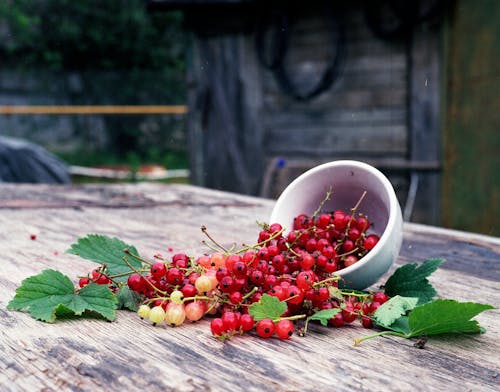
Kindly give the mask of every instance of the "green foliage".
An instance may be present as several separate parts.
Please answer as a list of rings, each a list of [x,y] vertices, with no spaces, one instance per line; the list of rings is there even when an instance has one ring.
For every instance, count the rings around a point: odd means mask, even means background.
[[[10,37],[2,44],[7,61],[22,57],[26,65],[47,66],[53,70],[70,69],[144,69],[183,68],[183,63],[173,48],[179,43],[175,42],[182,20],[179,13],[148,14],[143,0],[109,0],[105,1],[93,0],[80,1],[64,0],[46,0],[42,1],[24,0],[0,1],[0,22],[6,26]]]
[[[268,318],[272,320],[276,320],[286,311],[287,307],[286,303],[281,301],[277,298],[264,293],[259,301],[249,306],[248,312],[254,317],[255,321]]]
[[[9,303],[7,308],[13,310],[26,310],[36,319],[47,322],[54,322],[57,316],[69,316],[67,315],[79,316],[86,312],[92,312],[96,313],[110,321],[115,320],[116,298],[107,286],[92,284],[86,286],[76,293],[72,282],[70,278],[58,271],[52,270],[44,270],[43,272],[25,279],[17,289],[15,296]]]
[[[455,300],[447,299],[437,299],[437,300],[415,307],[408,316],[403,316],[394,323],[383,325],[383,327],[401,334],[402,337],[409,338],[425,335],[435,335],[449,333],[479,333],[483,331],[477,321],[471,319],[480,313],[487,310],[494,309],[493,305],[469,302],[459,302]]]
[[[328,325],[328,321],[336,314],[341,312],[341,309],[337,308],[333,308],[331,309],[327,309],[321,310],[306,318],[306,326],[309,322],[310,321],[315,320],[320,322],[323,326],[327,326]]]
[[[186,43],[182,29],[182,14],[178,12],[160,13],[148,13],[144,0],[89,0],[83,1],[61,0],[0,0],[0,55],[3,67],[25,73],[29,79],[36,79],[42,97],[50,96],[56,103],[62,100],[64,104],[85,105],[117,105],[182,104],[186,101],[184,76],[185,66],[184,56]],[[73,116],[73,127],[78,134],[85,154],[113,155],[123,164],[131,152],[136,152],[142,162],[147,161],[153,145],[158,148],[160,157],[166,155],[171,151],[185,150],[184,122],[180,116],[154,116],[154,120],[143,115],[101,116],[106,134],[104,139],[95,142],[95,124],[80,116]]]
[[[116,294],[117,302],[117,309],[127,309],[133,311],[137,311],[141,302],[141,298],[139,294],[133,291],[127,286],[121,286],[118,290]]]
[[[131,271],[130,265],[135,269],[140,269],[142,265],[141,261],[129,255],[131,254],[138,255],[136,248],[127,244],[119,239],[95,234],[90,234],[85,237],[78,239],[77,243],[71,245],[71,248],[66,251],[66,253],[73,254],[98,263],[106,265],[105,275],[116,275],[125,274]],[[116,281],[126,281],[129,276],[126,275],[113,278]],[[124,258],[125,256],[130,266],[125,263]]]
[[[385,303],[380,306],[375,312],[373,316],[374,319],[379,325],[384,326],[392,325],[397,319],[404,315],[409,311],[413,309],[417,304],[419,298],[409,297],[404,297],[397,295]]]
[[[428,259],[421,264],[413,263],[404,265],[396,270],[393,275],[389,278],[384,286],[385,293],[391,297],[398,295],[405,297],[414,297],[419,298],[418,304],[422,304],[431,301],[434,296],[436,296],[437,292],[428,281],[427,277],[435,271],[444,261],[443,259]]]

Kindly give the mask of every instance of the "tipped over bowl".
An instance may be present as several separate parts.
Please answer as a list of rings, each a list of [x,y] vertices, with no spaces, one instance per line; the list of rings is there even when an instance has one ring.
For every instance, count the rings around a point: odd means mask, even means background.
[[[391,266],[398,255],[401,247],[403,232],[402,228],[403,222],[401,209],[392,185],[386,176],[373,166],[359,161],[347,160],[340,160],[319,165],[302,174],[289,184],[277,200],[270,217],[269,223],[280,223],[288,231],[293,229],[294,218],[302,214],[312,216],[324,200],[327,194],[331,189],[331,196],[321,207],[321,211],[330,212],[340,209],[349,212],[361,200],[356,212],[361,212],[368,217],[371,224],[368,232],[376,233],[380,238],[374,247],[356,262],[349,266],[338,270],[334,273],[342,278],[341,283],[342,287],[363,290],[376,283]]]

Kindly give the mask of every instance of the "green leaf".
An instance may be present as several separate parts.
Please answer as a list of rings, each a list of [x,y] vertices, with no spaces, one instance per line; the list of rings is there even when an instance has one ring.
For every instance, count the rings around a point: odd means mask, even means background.
[[[408,318],[410,335],[406,337],[414,337],[422,335],[434,335],[438,334],[459,332],[468,333],[479,333],[482,329],[476,320],[470,320],[476,315],[486,310],[494,309],[493,305],[470,302],[459,302],[455,300],[447,299],[439,299],[414,308]]]
[[[115,275],[124,274],[131,272],[131,268],[124,262],[123,257],[125,256],[132,267],[137,270],[142,267],[142,263],[138,260],[128,254],[125,250],[132,254],[139,255],[135,247],[127,244],[118,239],[96,234],[90,234],[85,237],[78,239],[77,243],[71,245],[71,248],[66,251],[66,253],[77,255],[83,258],[102,264],[106,264],[106,275]],[[128,277],[126,275],[113,279],[116,281],[126,281]]]
[[[343,300],[344,297],[341,290],[339,288],[332,286],[328,286],[328,290],[329,292],[330,298],[335,299]]]
[[[89,284],[76,293],[73,284],[69,278],[58,271],[52,270],[44,270],[42,273],[26,278],[17,289],[14,297],[7,306],[7,309],[16,310],[26,310],[36,319],[48,322],[54,322],[57,314],[67,315],[72,313],[77,316],[81,315],[87,311],[95,312],[110,321],[115,320],[116,298],[108,287],[104,285]]]
[[[119,309],[128,309],[132,311],[137,311],[140,303],[141,303],[141,298],[139,294],[131,290],[130,290],[128,286],[123,286],[118,289],[116,294],[117,302],[118,300],[117,307]]]
[[[408,316],[402,316],[395,321],[389,326],[385,328],[392,330],[401,334],[405,337],[410,334],[410,329],[408,320]]]
[[[342,311],[338,308],[333,308],[331,309],[327,309],[321,310],[308,317],[306,320],[306,323],[313,320],[318,320],[323,326],[327,326],[328,325],[328,321],[336,314]]]
[[[437,295],[436,291],[428,281],[427,277],[435,271],[444,261],[444,259],[429,259],[420,264],[415,263],[407,264],[397,269],[387,281],[384,287],[385,293],[391,297],[398,295],[405,297],[414,297],[419,298],[418,305],[431,301],[433,297]]]
[[[398,295],[393,297],[383,304],[377,309],[373,315],[374,319],[378,325],[387,328],[391,326],[394,322],[402,316],[406,314],[406,312],[414,308],[417,304],[419,299],[414,297],[403,297]]]
[[[248,312],[253,316],[255,321],[258,321],[262,319],[268,318],[272,320],[276,320],[286,311],[287,307],[286,303],[281,301],[277,298],[264,293],[259,301],[249,306]]]

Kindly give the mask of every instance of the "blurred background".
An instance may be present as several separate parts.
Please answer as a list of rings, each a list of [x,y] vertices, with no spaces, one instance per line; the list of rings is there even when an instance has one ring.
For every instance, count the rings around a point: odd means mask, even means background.
[[[348,2],[321,0],[302,2],[271,0],[83,0],[1,0],[0,11],[0,182],[44,182],[67,183],[141,181],[179,182],[275,199],[298,174],[320,163],[338,159],[359,159],[380,168],[394,184],[406,220],[499,236],[500,172],[500,2],[495,0],[355,0]]]

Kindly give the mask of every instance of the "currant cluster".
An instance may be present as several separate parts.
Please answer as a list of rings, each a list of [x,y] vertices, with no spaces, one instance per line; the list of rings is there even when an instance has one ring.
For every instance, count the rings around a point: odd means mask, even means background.
[[[127,281],[128,287],[143,299],[138,311],[139,316],[156,325],[164,322],[168,325],[179,326],[187,320],[195,323],[206,315],[213,317],[210,324],[212,335],[223,339],[251,331],[264,338],[275,335],[282,339],[290,339],[296,328],[296,322],[319,311],[329,309],[339,309],[328,322],[332,327],[339,327],[358,319],[364,327],[372,327],[371,314],[389,298],[382,292],[364,293],[339,289],[337,271],[355,264],[378,243],[379,235],[369,232],[371,225],[367,217],[353,209],[349,212],[338,210],[327,213],[315,213],[311,216],[301,214],[295,218],[292,230],[285,236],[283,227],[277,223],[262,226],[255,245],[236,251],[229,251],[210,237],[203,226],[203,230],[212,242],[213,253],[195,258],[182,253],[175,254],[170,259],[155,254],[155,262],[141,259],[146,267],[140,270],[132,269]],[[265,293],[286,304],[286,309],[279,317],[255,319],[249,310],[251,305],[259,302]],[[105,269],[98,269],[80,280],[81,287],[91,282],[113,286],[113,278],[106,275]]]
[[[91,283],[93,283],[105,285],[112,285],[112,281],[109,278],[104,272],[102,268],[98,268],[93,270],[89,276],[81,277],[79,280],[79,284],[80,288],[81,288]]]
[[[315,260],[316,266],[328,273],[334,272],[353,265],[377,244],[380,237],[375,233],[370,234],[366,233],[370,227],[370,220],[364,215],[360,213],[357,217],[342,210],[337,210],[332,213],[322,214],[316,218],[301,214],[294,219],[293,230],[287,236],[287,243],[295,246],[295,253],[309,253]]]

